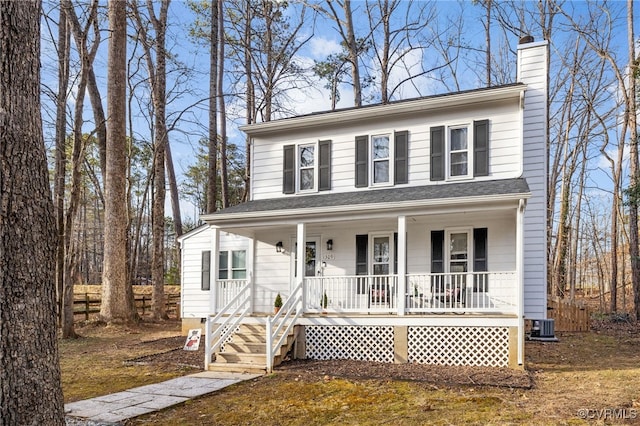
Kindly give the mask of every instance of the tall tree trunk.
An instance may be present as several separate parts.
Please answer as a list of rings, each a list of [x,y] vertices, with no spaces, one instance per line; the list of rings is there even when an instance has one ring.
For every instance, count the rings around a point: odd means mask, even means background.
[[[217,75],[218,71],[218,4],[217,0],[211,0],[211,7],[210,46],[210,61],[209,68],[210,72],[209,81],[209,131],[208,154],[208,165],[207,182],[206,213],[214,213],[217,209],[217,150],[218,144],[217,121],[217,102],[218,88],[217,90],[218,79]]]
[[[485,0],[484,4],[486,9],[486,22],[484,23],[485,31],[485,36],[486,48],[485,52],[486,70],[486,81],[487,87],[491,87],[491,16],[492,0]]]
[[[638,77],[638,59],[635,54],[635,45],[633,13],[633,0],[627,0],[627,17],[629,68],[629,81],[626,110],[625,114],[628,122],[628,126],[630,133],[630,163],[631,185],[637,193],[640,188],[640,184],[638,150],[638,140],[636,96],[636,80]],[[640,319],[640,252],[638,230],[638,204],[639,200],[636,197],[632,202],[630,208],[630,251],[634,300],[634,310],[636,319]]]
[[[253,67],[251,51],[252,31],[251,22],[252,24],[253,10],[250,0],[245,0],[245,15],[244,38],[244,62],[246,81],[247,92],[246,109],[246,124],[251,124],[255,122],[256,113],[255,108],[255,89],[252,72]],[[242,201],[247,201],[251,178],[251,139],[247,134],[245,142],[246,153],[245,156],[245,176],[244,180],[245,186]]]
[[[62,318],[62,308],[64,273],[64,206],[66,174],[66,134],[67,122],[66,117],[67,95],[69,79],[70,35],[65,9],[61,4],[58,29],[58,92],[56,102],[56,144],[55,153],[54,192],[56,212],[56,220],[58,231],[57,255],[56,260],[56,282],[58,315],[60,323]]]
[[[102,98],[98,87],[93,65],[93,58],[92,56],[88,65],[87,63],[87,89],[92,107],[96,129],[96,136],[98,144],[99,152],[100,169],[104,176],[106,168],[106,120],[102,103]],[[86,37],[83,37],[83,33],[88,32],[89,26],[93,25],[94,29],[93,34],[94,36],[93,45],[97,47],[100,43],[100,32],[98,26],[98,21],[93,15],[87,24],[87,29],[83,30],[71,0],[62,0],[61,3],[71,27],[74,39],[79,51],[84,40],[86,48]],[[92,0],[91,9],[92,16],[96,7],[97,7],[96,0]],[[101,192],[102,188],[98,185],[95,191]],[[102,199],[102,194],[99,198]]]
[[[181,214],[180,201],[177,180],[173,160],[170,141],[171,140],[167,139],[165,157],[169,190],[170,190],[172,212],[174,221],[176,241],[183,233],[183,226],[181,218]]]
[[[109,40],[107,73],[108,77],[107,92],[108,117],[107,124],[107,154],[105,190],[104,258],[102,300],[100,314],[101,319],[108,322],[133,322],[138,320],[131,285],[127,278],[127,225],[126,172],[127,165],[126,158],[127,147],[126,134],[126,84],[127,80],[126,65],[126,44],[127,38],[126,3],[118,0],[108,0],[109,31],[111,36]]]
[[[0,423],[10,425],[64,425],[63,395],[61,387],[56,329],[56,286],[55,279],[57,230],[53,202],[51,196],[42,128],[40,97],[40,1],[3,1],[0,6],[0,119]]]
[[[354,105],[358,107],[362,106],[362,96],[358,56],[358,48],[355,36],[352,15],[351,4],[350,0],[344,0],[344,8],[346,27],[347,43],[349,54],[349,60],[352,66],[352,75],[354,95]]]
[[[218,0],[218,6],[218,72],[217,99],[219,104],[220,120],[220,164],[221,186],[221,193],[222,207],[225,208],[229,206],[229,198],[227,158],[226,112],[226,108],[224,96],[224,49],[225,45],[224,32],[224,21],[223,0]]]
[[[166,175],[165,173],[166,153],[166,148],[168,144],[168,131],[166,123],[166,49],[165,45],[167,16],[170,0],[162,0],[158,17],[156,15],[151,0],[147,0],[147,10],[149,18],[154,30],[155,36],[152,40],[141,18],[137,2],[131,4],[134,16],[136,20],[138,33],[141,39],[149,76],[149,84],[151,89],[154,120],[154,152],[153,173],[155,190],[153,194],[152,223],[153,247],[151,272],[153,285],[152,300],[152,315],[154,319],[165,319],[166,315],[164,299],[165,229]],[[153,60],[155,56],[155,65]]]

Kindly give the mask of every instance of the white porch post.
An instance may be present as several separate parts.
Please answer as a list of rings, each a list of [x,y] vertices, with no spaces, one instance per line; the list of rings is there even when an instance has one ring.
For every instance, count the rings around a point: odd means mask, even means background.
[[[209,293],[210,301],[209,299],[210,307],[209,312],[213,313],[217,313],[218,287],[217,288],[219,266],[218,268],[219,258],[219,246],[220,232],[218,227],[212,227],[213,231],[212,236],[211,255],[210,262],[210,288]]]
[[[524,213],[526,202],[521,198],[517,210],[516,233],[516,270],[517,292],[518,296],[517,300],[518,306],[518,354],[517,359],[518,365],[524,365],[524,289],[523,260],[524,242],[523,238],[524,232]]]
[[[306,223],[297,223],[297,256],[296,275],[297,279],[295,283],[296,285],[302,281],[304,283],[305,268],[306,248]],[[302,306],[301,310],[304,314],[306,307],[306,289],[303,283],[302,292],[302,296],[301,298]]]
[[[249,302],[249,313],[254,313],[255,304],[255,300],[254,296],[255,292],[255,284],[253,281],[254,270],[255,264],[255,248],[256,242],[255,237],[256,236],[252,235],[248,247],[246,259],[247,275],[246,277],[250,285],[249,290],[250,297]]]
[[[406,264],[407,266],[406,257],[407,253],[406,252],[406,216],[399,216],[397,229],[398,231],[398,250],[397,257],[398,261],[397,272],[397,286],[398,284],[397,297],[398,315],[401,316],[405,315],[406,301]]]

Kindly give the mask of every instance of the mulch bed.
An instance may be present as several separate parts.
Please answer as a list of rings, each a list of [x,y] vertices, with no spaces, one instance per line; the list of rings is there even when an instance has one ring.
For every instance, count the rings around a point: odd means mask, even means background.
[[[347,379],[364,380],[397,380],[416,381],[446,385],[464,385],[504,387],[530,389],[534,384],[531,376],[527,371],[490,367],[447,366],[416,364],[396,364],[347,360],[330,360],[326,361],[310,360],[293,360],[285,363],[276,368],[277,372],[293,376],[301,380],[316,380],[319,376],[327,380],[338,377]]]
[[[315,381],[336,378],[359,380],[398,380],[417,381],[435,384],[451,385],[489,386],[530,389],[533,385],[532,375],[526,371],[489,367],[443,366],[415,364],[398,364],[345,360],[291,360],[283,363],[275,369],[276,373],[289,377],[293,380]],[[198,351],[186,351],[182,349],[186,339],[183,335],[140,343],[146,348],[158,351],[153,354],[128,360],[128,365],[143,364],[173,365],[180,367],[204,368],[204,344],[202,340]]]

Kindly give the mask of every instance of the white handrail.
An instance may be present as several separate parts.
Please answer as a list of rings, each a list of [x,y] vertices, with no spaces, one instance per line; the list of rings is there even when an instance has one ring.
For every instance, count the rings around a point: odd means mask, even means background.
[[[249,313],[251,293],[250,292],[250,282],[247,282],[243,287],[213,318],[209,317],[205,326],[205,370],[207,370],[211,361],[211,357],[216,350],[220,348],[225,341],[235,330],[245,316]],[[216,329],[212,331],[212,326],[222,319],[224,315],[228,315]],[[247,293],[243,300],[242,296],[244,293]],[[211,345],[214,340],[216,340],[215,344]],[[240,311],[244,305],[244,310]],[[226,332],[222,332],[226,327]]]
[[[303,282],[301,281],[295,288],[283,304],[280,310],[272,318],[268,316],[266,324],[266,369],[269,374],[273,371],[274,355],[282,346],[287,338],[289,333],[294,326],[297,320],[302,314],[302,294]],[[274,345],[273,343],[285,325],[287,325],[281,336]]]

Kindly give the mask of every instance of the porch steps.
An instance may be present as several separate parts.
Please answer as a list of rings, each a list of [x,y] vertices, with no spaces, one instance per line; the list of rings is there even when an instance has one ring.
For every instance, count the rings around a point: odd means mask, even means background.
[[[231,372],[264,373],[266,370],[266,325],[262,324],[242,324],[239,328],[233,335],[231,341],[226,343],[223,351],[215,354],[215,360],[209,366],[209,371]],[[282,362],[287,353],[291,348],[295,339],[295,335],[293,331],[287,336],[288,337],[278,353],[275,354],[273,366],[277,366]]]

